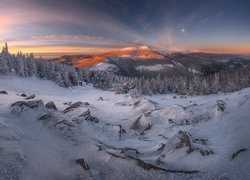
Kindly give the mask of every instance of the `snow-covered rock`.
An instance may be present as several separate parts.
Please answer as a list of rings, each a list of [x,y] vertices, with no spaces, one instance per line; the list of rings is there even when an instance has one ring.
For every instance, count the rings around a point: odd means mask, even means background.
[[[35,109],[40,107],[44,107],[43,101],[42,100],[38,100],[36,101],[19,101],[11,105],[11,112],[15,114],[16,113],[21,113],[25,111],[27,111],[31,109]]]
[[[136,118],[134,122],[133,123],[130,128],[141,133],[145,131],[150,129],[152,125],[151,124],[149,120],[144,116],[146,115],[141,115],[140,117]]]
[[[222,113],[225,109],[226,103],[225,102],[221,100],[217,100],[216,102],[217,106],[217,111],[222,111]]]
[[[0,94],[9,94],[5,91],[0,91]]]
[[[34,93],[33,95],[31,95],[26,98],[25,99],[27,100],[36,98],[35,97]]]
[[[57,108],[54,102],[53,101],[49,101],[45,106],[46,108],[51,109],[57,110]]]

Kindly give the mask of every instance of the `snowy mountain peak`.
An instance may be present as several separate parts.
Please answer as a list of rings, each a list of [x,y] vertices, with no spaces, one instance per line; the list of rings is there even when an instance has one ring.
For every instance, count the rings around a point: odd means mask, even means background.
[[[136,47],[129,47],[123,48],[117,51],[143,51],[141,50],[148,51],[152,51],[152,48],[151,50],[148,46],[142,45],[144,46]]]
[[[137,49],[142,50],[151,50],[149,47],[144,45],[145,46],[141,46]]]

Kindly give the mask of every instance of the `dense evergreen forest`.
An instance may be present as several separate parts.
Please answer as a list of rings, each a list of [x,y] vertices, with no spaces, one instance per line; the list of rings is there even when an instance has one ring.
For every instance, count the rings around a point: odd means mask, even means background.
[[[250,86],[250,66],[248,65],[233,69],[220,71],[209,75],[203,75],[195,73],[189,76],[167,77],[161,77],[159,74],[156,78],[134,77],[126,77],[110,72],[89,70],[88,68],[82,68],[76,69],[72,66],[49,61],[47,61],[41,58],[37,59],[31,54],[25,56],[20,52],[16,55],[11,55],[8,51],[7,43],[3,48],[2,52],[0,55],[0,73],[3,74],[14,73],[19,76],[24,77],[34,77],[51,80],[60,86],[64,87],[77,86],[79,81],[93,84],[94,87],[106,90],[112,90],[118,93],[129,93],[134,97],[139,96],[142,94],[149,95],[156,94],[175,93],[183,95],[203,95],[212,94],[220,92],[230,92],[239,90]]]

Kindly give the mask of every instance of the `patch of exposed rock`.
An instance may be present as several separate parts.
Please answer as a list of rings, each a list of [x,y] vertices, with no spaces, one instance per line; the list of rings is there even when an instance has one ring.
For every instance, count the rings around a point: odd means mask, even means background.
[[[8,94],[7,91],[0,91],[0,94]]]
[[[76,159],[76,161],[75,162],[81,166],[84,170],[89,170],[90,169],[86,161],[84,160],[86,159],[81,158],[80,159]]]
[[[90,111],[88,108],[87,110],[81,113],[78,117],[78,118],[83,119],[87,121],[89,121],[97,123],[99,122],[99,119],[96,117],[92,116]]]
[[[89,109],[84,107],[78,108],[84,104],[85,103],[79,102],[72,104],[68,109],[63,111],[64,112],[56,111],[52,111],[45,114],[39,118],[37,119],[40,120],[41,120],[45,122],[51,126],[54,127],[61,129],[70,128],[74,127],[81,123],[85,120],[87,121],[91,121],[96,123],[99,122],[99,119],[91,115],[91,113]]]
[[[28,96],[24,93],[23,93],[19,96],[23,97],[27,97]]]
[[[225,110],[226,104],[225,102],[221,100],[217,100],[216,103],[217,107],[217,111],[219,111],[223,112]]]
[[[103,97],[99,97],[98,101],[104,101]]]
[[[202,139],[197,139],[199,138],[193,139],[193,137],[188,132],[179,130],[179,132],[168,140],[166,144],[160,144],[158,151],[161,152],[167,153],[171,151],[181,149],[185,149],[186,152],[189,153],[196,151],[200,153],[203,156],[213,155],[214,153],[214,151],[208,147],[208,140]]]
[[[26,98],[25,99],[27,100],[36,98],[35,97],[34,93],[33,95],[31,95]]]
[[[232,159],[232,160],[236,158],[240,153],[247,151],[247,149],[245,148],[241,148],[243,149],[240,149],[234,153],[233,152]]]
[[[137,118],[131,126],[130,128],[141,133],[150,129],[152,125],[151,124],[149,120],[144,116],[146,115],[141,115],[141,116]]]
[[[49,101],[45,106],[46,108],[51,109],[57,110],[57,108],[54,102],[53,101]]]
[[[63,113],[67,113],[73,110],[74,109],[75,109],[84,105],[89,105],[89,103],[88,102],[84,102],[84,103],[79,101],[77,102],[76,102],[72,104],[68,107],[65,109],[64,109]]]

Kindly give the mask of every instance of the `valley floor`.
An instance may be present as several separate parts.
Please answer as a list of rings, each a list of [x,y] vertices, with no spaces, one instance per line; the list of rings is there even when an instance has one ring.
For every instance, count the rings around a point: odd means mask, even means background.
[[[250,87],[234,93],[204,96],[193,96],[165,95],[143,96],[139,98],[132,98],[128,95],[118,95],[113,92],[99,90],[87,85],[83,87],[62,88],[49,81],[33,78],[21,78],[14,76],[6,76],[0,75],[0,91],[5,91],[9,94],[0,94],[0,179],[124,179],[250,179],[250,139]],[[34,108],[24,106],[11,106],[18,101],[35,101],[42,100],[44,104],[53,101],[58,110],[48,109],[42,103]],[[21,96],[22,92],[28,95],[35,95],[34,99],[27,100]]]

